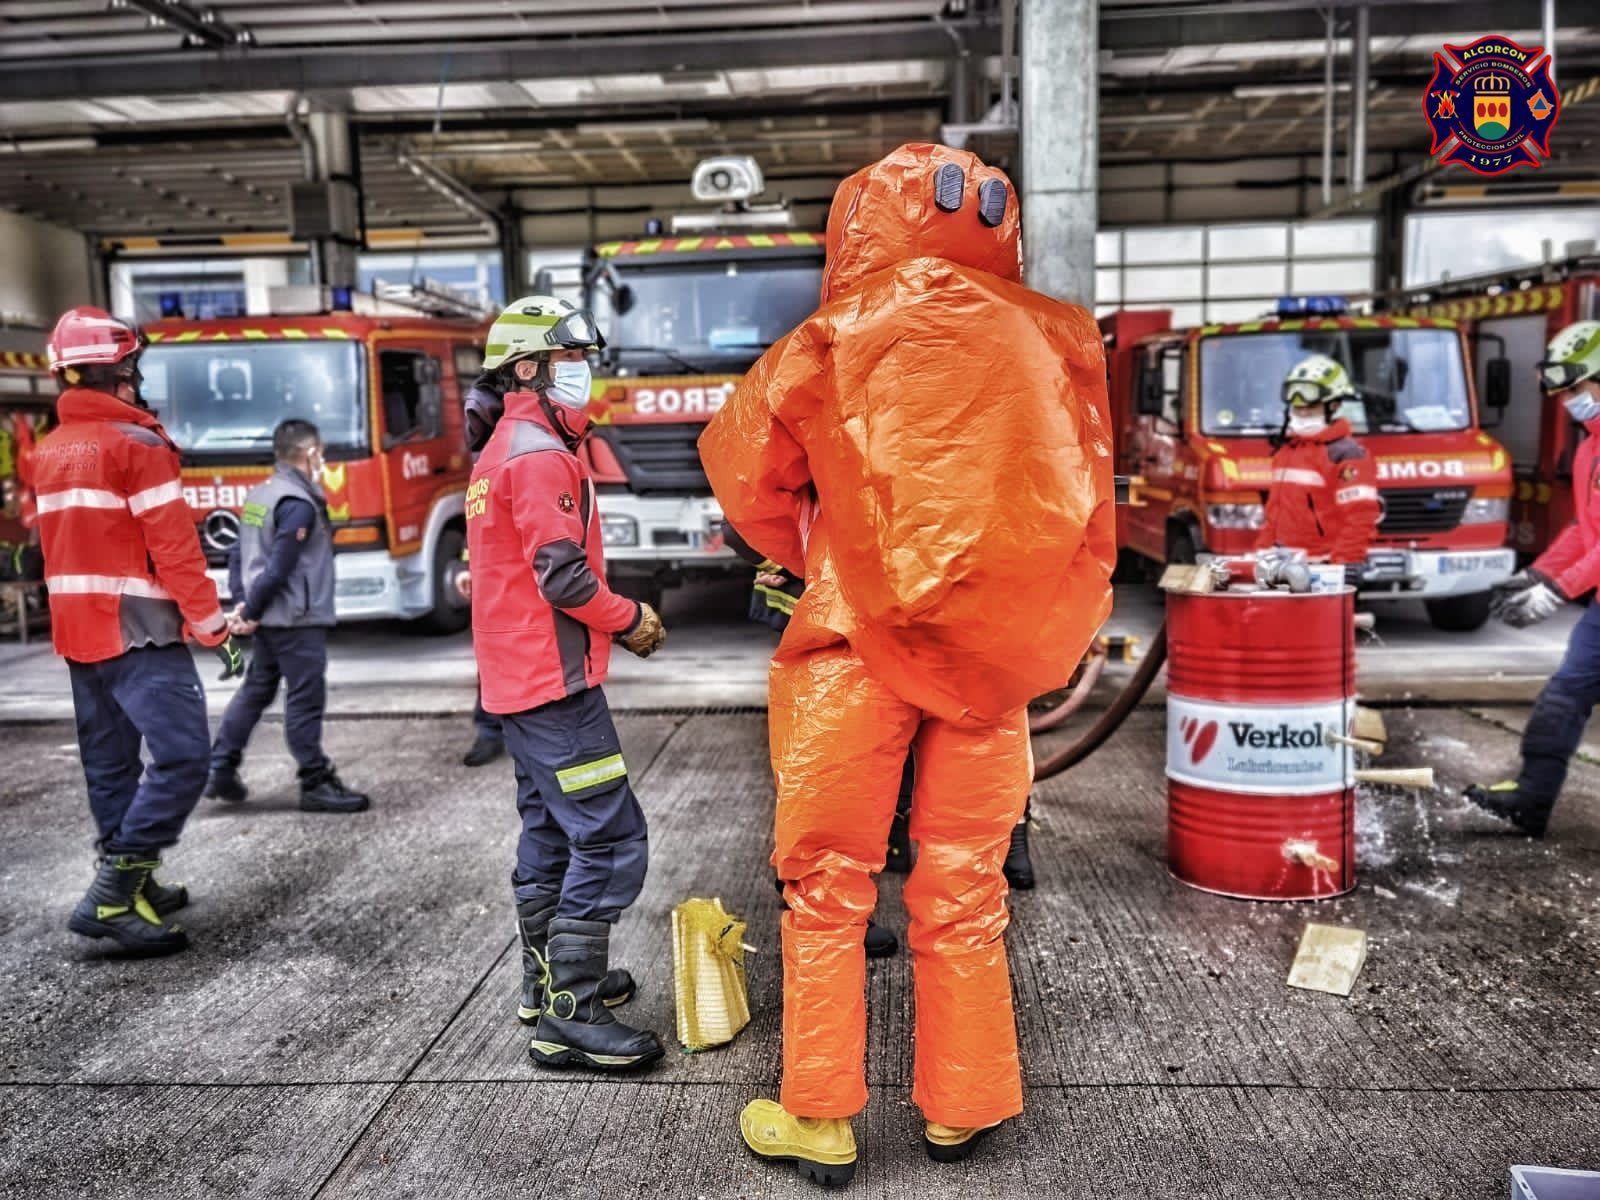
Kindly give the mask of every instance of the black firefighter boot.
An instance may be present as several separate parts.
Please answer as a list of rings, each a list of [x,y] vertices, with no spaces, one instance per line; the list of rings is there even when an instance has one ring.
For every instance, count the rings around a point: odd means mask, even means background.
[[[69,918],[68,929],[86,937],[111,938],[125,949],[140,955],[164,955],[184,950],[188,944],[187,934],[177,925],[164,922],[145,892],[150,874],[160,863],[152,856],[122,854],[100,858],[96,878]]]
[[[913,854],[909,831],[909,809],[897,809],[892,821],[887,845],[884,871],[889,873],[906,874],[911,871],[913,864]]]
[[[143,888],[144,894],[158,914],[165,917],[188,905],[189,897],[186,886],[182,884],[166,885],[157,880],[152,870],[146,880]]]
[[[1035,876],[1028,845],[1028,825],[1031,814],[1031,797],[1022,819],[1012,830],[1008,849],[1002,872],[1013,890],[1032,890],[1035,886]]]
[[[558,906],[557,897],[538,897],[517,903],[516,909],[522,954],[522,984],[517,1017],[523,1024],[533,1025],[537,1023],[544,1009],[549,969],[547,959],[548,930]],[[636,992],[635,981],[626,970],[614,969],[607,972],[599,990],[600,1001],[608,1008],[618,1007],[632,999]]]
[[[627,1071],[645,1068],[663,1057],[664,1049],[654,1033],[637,1029],[618,1021],[600,997],[600,988],[607,974],[609,923],[558,918],[551,920],[548,931],[549,980],[546,1006],[528,1050],[538,1066],[575,1066],[602,1071]]]
[[[1523,793],[1516,781],[1506,781],[1490,785],[1471,785],[1462,794],[1472,804],[1513,825],[1522,832],[1533,838],[1543,838],[1554,807],[1554,799],[1542,799]]]
[[[368,796],[348,789],[341,781],[330,762],[320,768],[300,771],[301,796],[299,806],[301,810],[313,812],[353,813],[366,810],[370,803]]]
[[[214,768],[210,771],[204,793],[207,798],[217,799],[236,804],[244,802],[248,796],[248,789],[239,777],[236,763]]]

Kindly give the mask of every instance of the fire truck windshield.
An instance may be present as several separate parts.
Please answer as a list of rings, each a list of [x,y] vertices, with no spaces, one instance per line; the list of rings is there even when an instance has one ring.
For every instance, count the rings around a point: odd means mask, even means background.
[[[617,263],[617,277],[631,289],[633,302],[626,313],[616,312],[607,289],[597,289],[597,316],[609,326],[607,361],[636,371],[683,370],[686,362],[709,373],[740,371],[752,365],[767,347],[801,323],[818,306],[821,275],[820,258],[675,262],[665,254],[661,263]]]
[[[1201,431],[1208,436],[1259,436],[1278,432],[1284,421],[1282,381],[1294,364],[1309,354],[1326,354],[1345,366],[1359,395],[1342,403],[1338,416],[1350,421],[1354,434],[1461,431],[1470,427],[1471,419],[1460,341],[1454,329],[1337,329],[1309,331],[1224,334],[1202,338],[1200,348]]]
[[[273,429],[281,421],[295,416],[317,424],[331,459],[368,450],[366,393],[362,385],[361,346],[356,342],[306,341],[202,342],[151,345],[140,358],[144,397],[187,458],[227,458],[239,461],[270,461]]]

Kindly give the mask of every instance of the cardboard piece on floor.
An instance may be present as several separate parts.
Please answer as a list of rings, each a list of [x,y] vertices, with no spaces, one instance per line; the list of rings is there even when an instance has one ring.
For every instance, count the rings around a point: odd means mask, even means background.
[[[1309,923],[1305,930],[1287,984],[1292,987],[1348,996],[1352,991],[1367,954],[1368,938],[1363,930]]]

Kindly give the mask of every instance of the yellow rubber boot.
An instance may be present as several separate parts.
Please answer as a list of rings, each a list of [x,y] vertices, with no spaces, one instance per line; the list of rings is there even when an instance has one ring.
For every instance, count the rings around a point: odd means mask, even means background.
[[[807,1178],[830,1188],[843,1188],[854,1178],[857,1149],[850,1120],[846,1118],[808,1118],[791,1115],[777,1101],[758,1099],[747,1104],[740,1117],[741,1132],[748,1147],[759,1156],[778,1161],[792,1161]]]
[[[948,1163],[963,1161],[972,1154],[981,1140],[1000,1126],[1001,1122],[982,1127],[952,1127],[928,1120],[925,1125],[925,1148],[930,1158],[935,1162]]]

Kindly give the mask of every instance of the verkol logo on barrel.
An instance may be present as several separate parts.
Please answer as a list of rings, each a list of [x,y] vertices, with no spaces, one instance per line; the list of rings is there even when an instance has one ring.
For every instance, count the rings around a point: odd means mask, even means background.
[[[1436,70],[1424,95],[1423,106],[1433,137],[1430,152],[1443,164],[1458,163],[1481,175],[1498,175],[1522,165],[1537,169],[1550,154],[1549,140],[1560,113],[1560,96],[1550,73],[1551,60],[1543,48],[1525,49],[1507,37],[1489,36],[1465,46],[1447,45],[1434,56]]]
[[[1317,704],[1256,706],[1202,701],[1168,694],[1169,745],[1183,745],[1186,753],[1169,755],[1167,776],[1184,783],[1239,792],[1282,794],[1311,794],[1338,790],[1348,785],[1349,750],[1328,742],[1326,735],[1347,730],[1352,714],[1348,705],[1338,701]]]
[[[1185,718],[1180,721],[1180,730],[1184,743],[1188,748],[1191,763],[1199,763],[1208,756],[1215,743],[1219,725],[1216,721],[1202,722],[1193,718]]]

